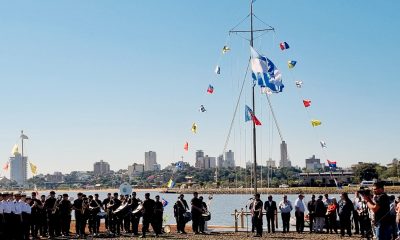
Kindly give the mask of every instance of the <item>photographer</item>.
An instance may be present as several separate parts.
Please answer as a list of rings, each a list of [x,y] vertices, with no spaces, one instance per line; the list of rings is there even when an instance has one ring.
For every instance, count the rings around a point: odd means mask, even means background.
[[[390,211],[390,203],[389,198],[384,191],[384,184],[381,182],[376,182],[373,186],[373,190],[375,202],[371,199],[370,195],[364,194],[361,191],[360,193],[365,201],[366,201],[369,209],[373,212],[375,216],[376,236],[377,240],[391,240],[391,236]]]

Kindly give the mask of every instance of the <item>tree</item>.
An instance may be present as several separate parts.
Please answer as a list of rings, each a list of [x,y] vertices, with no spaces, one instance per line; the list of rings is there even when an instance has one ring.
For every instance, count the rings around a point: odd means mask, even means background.
[[[367,180],[365,181],[370,181],[374,179],[378,179],[379,175],[378,170],[382,171],[382,168],[376,163],[362,163],[358,164],[353,167],[353,171],[355,176],[355,179],[357,179],[360,181]]]

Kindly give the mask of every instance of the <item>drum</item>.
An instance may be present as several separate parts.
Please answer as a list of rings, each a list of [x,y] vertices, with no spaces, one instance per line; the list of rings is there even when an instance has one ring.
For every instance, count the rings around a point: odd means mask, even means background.
[[[186,223],[192,220],[192,216],[191,212],[186,212],[183,214],[185,222]]]
[[[125,217],[128,213],[129,214],[130,205],[128,203],[124,203],[126,204],[123,204],[114,211],[114,215],[115,214],[117,218],[121,219]]]
[[[137,208],[134,210],[132,212],[133,215],[140,215],[142,211],[143,207],[142,203],[141,205],[140,203]]]
[[[107,213],[105,212],[99,212],[98,214],[97,212],[97,217],[100,219],[105,219],[107,215]]]
[[[207,213],[203,213],[202,216],[202,217],[204,221],[208,221],[211,220],[211,213],[209,212],[205,212]]]

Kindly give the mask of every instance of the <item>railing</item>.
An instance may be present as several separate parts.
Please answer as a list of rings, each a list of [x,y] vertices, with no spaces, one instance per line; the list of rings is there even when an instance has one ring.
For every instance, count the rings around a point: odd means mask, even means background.
[[[240,218],[240,228],[242,228],[242,230],[245,226],[244,221],[246,216],[250,216],[252,215],[251,212],[244,211],[242,207],[240,211],[239,212],[236,208],[234,211],[235,212],[230,215],[233,216],[234,216],[234,224],[235,232],[238,232],[238,222]],[[262,212],[263,217],[265,214],[266,216],[266,212]],[[276,215],[275,216],[276,218]]]

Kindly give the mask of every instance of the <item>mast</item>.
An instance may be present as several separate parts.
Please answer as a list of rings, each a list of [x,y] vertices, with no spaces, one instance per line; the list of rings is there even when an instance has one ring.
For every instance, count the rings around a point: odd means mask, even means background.
[[[253,166],[254,186],[254,194],[257,194],[257,161],[256,142],[256,128],[254,120],[253,123]],[[253,30],[253,0],[250,0],[250,46],[253,47],[253,39],[254,41],[253,35],[254,31]],[[255,82],[253,82],[252,91],[252,102],[253,114],[256,115],[255,110]]]

